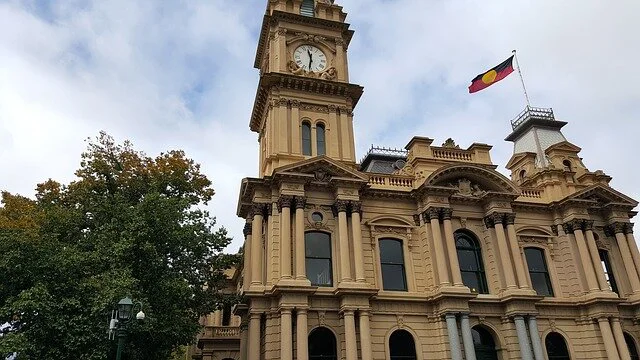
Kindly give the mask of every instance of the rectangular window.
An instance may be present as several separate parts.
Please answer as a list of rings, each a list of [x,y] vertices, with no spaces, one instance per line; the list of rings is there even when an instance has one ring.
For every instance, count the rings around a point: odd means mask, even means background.
[[[544,255],[544,250],[536,248],[526,248],[524,250],[532,285],[537,294],[543,296],[554,296],[552,287]]]
[[[304,122],[302,125],[302,147],[303,155],[308,156],[312,155],[311,154],[311,126],[308,122]]]
[[[617,284],[613,272],[610,260],[608,254],[607,250],[599,250],[599,254],[601,262],[602,267],[604,271],[605,277],[609,285],[610,290],[614,292],[619,294]]]
[[[307,232],[305,235],[305,256],[306,274],[312,285],[317,286],[332,286],[332,271],[331,248],[331,240],[329,234],[321,232]]]
[[[402,243],[400,240],[392,239],[380,239],[379,244],[383,286],[384,290],[397,291],[407,291],[407,283],[405,273]]]

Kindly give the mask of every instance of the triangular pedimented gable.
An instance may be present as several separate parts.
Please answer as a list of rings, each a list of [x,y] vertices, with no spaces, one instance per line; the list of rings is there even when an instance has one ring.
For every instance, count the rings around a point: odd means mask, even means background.
[[[272,176],[275,178],[289,175],[293,175],[293,176],[302,174],[313,175],[316,180],[326,180],[330,178],[339,178],[343,180],[350,180],[358,182],[368,182],[368,177],[364,174],[326,156],[319,156],[275,169]]]
[[[567,141],[563,141],[556,144],[549,146],[544,152],[548,154],[553,151],[559,151],[573,153],[577,153],[581,151],[581,148]]]
[[[626,206],[633,208],[638,205],[638,201],[631,198],[609,187],[599,184],[595,184],[579,191],[566,198],[566,200],[589,200],[594,201],[603,206],[611,204]]]
[[[536,153],[530,152],[521,152],[523,153],[518,153],[514,154],[508,162],[506,166],[510,170],[514,165],[527,158],[530,158],[535,159],[536,155]]]

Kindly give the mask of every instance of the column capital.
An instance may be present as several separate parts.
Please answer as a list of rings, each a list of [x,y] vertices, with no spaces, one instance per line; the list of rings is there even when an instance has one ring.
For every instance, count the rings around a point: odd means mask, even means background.
[[[245,237],[252,234],[252,223],[248,222],[246,222],[243,229],[243,234]]]
[[[306,197],[302,196],[295,196],[294,200],[295,208],[298,209],[304,209],[306,205]]]
[[[361,214],[362,210],[361,211],[362,205],[361,201],[350,201],[349,204],[350,202],[351,213],[357,213]]]
[[[369,316],[371,315],[371,311],[368,309],[363,309],[359,310],[359,315],[362,316]]]
[[[422,214],[424,222],[428,222],[432,220],[433,219],[439,219],[440,215],[440,212],[441,208],[435,207],[428,207]]]
[[[279,310],[280,313],[283,314],[291,314],[292,312],[292,308],[288,307],[281,307]]]
[[[579,230],[583,230],[584,226],[585,219],[573,219],[563,224],[564,229],[566,233],[571,233]]]
[[[583,227],[584,231],[593,231],[594,220],[583,220]]]
[[[487,214],[483,219],[484,225],[488,228],[492,228],[496,226],[494,225],[500,224],[504,224],[507,213],[497,212],[492,212],[494,213]]]
[[[510,225],[514,225],[515,223],[516,214],[514,213],[505,213],[505,223],[507,226]]]
[[[627,223],[625,234],[633,234],[633,229],[634,223]]]
[[[621,222],[615,222],[607,225],[605,228],[607,235],[611,236],[615,236],[615,234],[621,233],[625,234],[626,232],[627,224],[629,223]]]
[[[451,220],[453,211],[451,208],[442,208],[441,211],[442,216],[442,220]]]
[[[277,202],[278,211],[281,211],[283,207],[284,208],[291,208],[291,205],[294,197],[290,195],[280,195]]]
[[[343,316],[354,316],[355,314],[355,310],[353,309],[348,308],[340,311],[340,314]]]
[[[258,215],[260,215],[264,216],[265,213],[267,209],[270,204],[266,203],[257,202],[253,202],[251,206],[251,208],[250,213],[251,217]]]
[[[332,207],[334,214],[335,215],[336,215],[341,212],[346,212],[349,204],[349,201],[345,200],[340,200],[340,199],[335,201]]]
[[[293,100],[290,100],[290,104],[292,108],[296,108],[300,107],[300,101],[295,99],[291,99]]]
[[[252,319],[257,319],[261,318],[262,314],[261,312],[250,312],[249,317]]]
[[[296,310],[297,314],[308,314],[308,308],[304,307],[296,307]]]

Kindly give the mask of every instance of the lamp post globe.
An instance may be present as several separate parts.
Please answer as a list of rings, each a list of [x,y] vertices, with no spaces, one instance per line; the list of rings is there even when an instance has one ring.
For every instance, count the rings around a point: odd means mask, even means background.
[[[129,297],[126,297],[122,299],[121,299],[118,304],[118,320],[123,321],[130,320],[133,306],[132,298],[131,300]]]

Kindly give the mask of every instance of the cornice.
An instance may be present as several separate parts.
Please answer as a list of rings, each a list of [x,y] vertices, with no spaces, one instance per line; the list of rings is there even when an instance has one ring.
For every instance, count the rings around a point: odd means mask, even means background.
[[[354,84],[325,80],[317,78],[301,77],[296,75],[281,73],[267,73],[261,77],[258,86],[249,126],[252,131],[259,132],[262,118],[267,105],[270,92],[272,88],[302,91],[343,98],[347,98],[351,99],[352,107],[356,106],[363,92],[363,87],[358,85]]]

